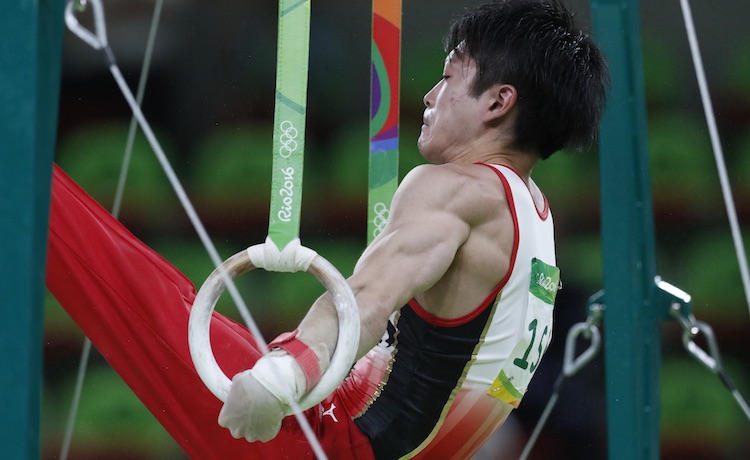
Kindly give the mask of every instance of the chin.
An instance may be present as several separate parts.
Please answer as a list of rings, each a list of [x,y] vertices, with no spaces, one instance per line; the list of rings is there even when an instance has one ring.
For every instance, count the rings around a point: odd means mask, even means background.
[[[431,142],[431,138],[423,133],[419,138],[417,142],[417,147],[420,154],[424,159],[430,163],[436,164],[441,162],[435,160],[440,158],[441,154],[440,150],[435,148],[435,144]]]
[[[429,151],[422,142],[418,142],[417,147],[418,147],[418,151],[421,157],[427,161],[431,161],[430,158]]]

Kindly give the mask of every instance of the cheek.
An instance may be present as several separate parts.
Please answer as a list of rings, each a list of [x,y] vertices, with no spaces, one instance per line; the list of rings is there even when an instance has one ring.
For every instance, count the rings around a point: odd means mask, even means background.
[[[471,113],[465,101],[460,99],[452,99],[450,106],[450,112],[453,118],[459,121],[464,119]]]

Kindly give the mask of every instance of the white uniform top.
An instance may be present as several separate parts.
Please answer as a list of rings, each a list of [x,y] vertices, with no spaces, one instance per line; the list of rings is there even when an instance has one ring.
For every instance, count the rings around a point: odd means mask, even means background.
[[[559,271],[556,267],[553,220],[546,201],[544,210],[538,211],[527,185],[513,169],[502,166],[492,166],[504,179],[504,185],[510,188],[510,194],[506,192],[516,228],[516,235],[509,277],[495,301],[495,311],[484,338],[477,351],[475,361],[469,369],[464,384],[484,386],[490,385],[489,393],[517,407],[540,361],[550,342],[552,335],[553,304],[560,280]]]
[[[517,407],[551,339],[553,301],[559,285],[559,271],[556,267],[552,217],[545,198],[544,209],[537,210],[528,187],[518,174],[508,167],[484,165],[491,168],[502,182],[513,219],[514,245],[508,272],[482,303],[462,318],[444,319],[428,313],[414,300],[392,315],[386,333],[380,343],[357,362],[349,376],[337,391],[347,412],[371,442],[376,458],[424,457],[429,458],[460,458],[482,443],[503,421],[508,412],[507,404]]]

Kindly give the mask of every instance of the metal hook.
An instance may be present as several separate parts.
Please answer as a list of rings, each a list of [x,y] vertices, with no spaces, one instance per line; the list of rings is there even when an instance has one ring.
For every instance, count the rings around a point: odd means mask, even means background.
[[[697,322],[695,318],[692,314],[684,315],[681,310],[681,305],[676,302],[671,305],[670,313],[679,323],[685,333],[689,333],[692,337],[699,333],[699,330],[696,324]]]
[[[692,355],[713,373],[718,373],[722,371],[721,359],[718,347],[712,328],[705,323],[698,321],[694,323],[692,328],[684,330],[682,338],[684,346]],[[709,350],[708,353],[704,350],[692,340],[700,331],[705,335]],[[698,330],[694,334],[693,330]]]
[[[595,302],[589,305],[589,314],[586,320],[586,324],[593,327],[598,327],[601,323],[602,317],[605,309],[605,305],[603,303]]]
[[[85,0],[72,0],[74,1],[74,3],[73,7],[76,11],[81,12],[85,11],[87,6],[87,1]]]
[[[570,377],[576,373],[594,357],[600,348],[601,338],[599,330],[589,321],[581,323],[578,323],[571,327],[566,339],[566,346],[564,356],[563,372],[566,377]],[[585,333],[584,337],[591,340],[589,347],[577,357],[575,357],[575,351],[576,339],[581,333]]]
[[[106,27],[104,17],[103,7],[100,0],[90,0],[93,9],[95,34],[90,31],[80,24],[75,15],[75,10],[81,11],[86,5],[88,0],[69,0],[65,10],[65,21],[68,28],[76,35],[95,49],[99,50],[108,48],[108,43],[106,33]]]
[[[708,324],[696,320],[692,314],[686,315],[682,314],[679,303],[674,303],[671,308],[670,314],[676,318],[683,330],[682,338],[683,344],[688,352],[692,355],[712,372],[717,373],[721,372],[722,368],[719,349],[712,329]],[[708,353],[698,345],[692,339],[702,332],[705,335],[709,350]]]

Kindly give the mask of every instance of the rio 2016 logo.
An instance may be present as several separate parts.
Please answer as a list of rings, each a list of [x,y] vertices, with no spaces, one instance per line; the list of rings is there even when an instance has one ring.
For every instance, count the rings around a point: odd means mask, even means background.
[[[550,292],[555,292],[558,288],[558,283],[555,283],[552,278],[540,272],[536,281],[537,284],[544,289]]]
[[[289,222],[292,215],[292,206],[294,194],[294,168],[290,166],[286,168],[281,169],[281,171],[284,175],[284,180],[278,194],[282,197],[282,206],[277,215],[282,222]]]
[[[278,140],[280,144],[279,151],[279,155],[284,158],[288,158],[298,149],[298,143],[296,139],[298,135],[298,131],[289,120],[285,120],[279,126],[281,133]]]

